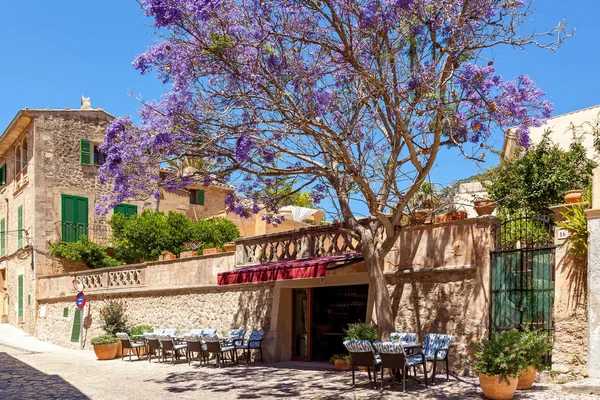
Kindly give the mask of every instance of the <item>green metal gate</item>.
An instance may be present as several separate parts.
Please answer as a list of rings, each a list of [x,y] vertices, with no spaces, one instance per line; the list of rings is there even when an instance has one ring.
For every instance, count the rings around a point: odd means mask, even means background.
[[[554,326],[553,314],[555,247],[553,243],[554,223],[551,216],[527,216],[510,219],[495,227],[493,232],[496,248],[491,254],[491,272],[490,333],[515,329],[530,329],[547,331],[552,337]]]

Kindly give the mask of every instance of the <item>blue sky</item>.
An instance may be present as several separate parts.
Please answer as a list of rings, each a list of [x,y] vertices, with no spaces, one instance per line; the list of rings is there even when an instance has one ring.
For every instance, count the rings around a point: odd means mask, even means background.
[[[0,64],[0,133],[5,128],[20,108],[78,108],[81,95],[92,97],[92,107],[101,107],[114,115],[134,115],[140,104],[130,96],[130,90],[148,99],[157,98],[165,90],[152,76],[142,76],[130,66],[135,56],[155,41],[152,28],[135,0],[77,0],[43,1],[1,0],[0,5],[0,56],[2,60]],[[576,34],[556,53],[533,49],[523,53],[519,50],[507,48],[495,53],[495,66],[506,79],[522,73],[530,75],[547,94],[547,98],[555,104],[555,115],[600,104],[600,80],[597,72],[600,57],[597,52],[600,27],[595,18],[600,14],[600,3],[596,0],[579,0],[575,2],[552,0],[538,0],[535,4],[538,11],[530,25],[532,29],[539,31],[548,29],[563,18],[567,19],[569,26],[576,29]],[[431,181],[444,184],[472,175],[480,170],[472,162],[461,159],[456,152],[449,151],[439,157]],[[497,137],[496,147],[502,146]]]

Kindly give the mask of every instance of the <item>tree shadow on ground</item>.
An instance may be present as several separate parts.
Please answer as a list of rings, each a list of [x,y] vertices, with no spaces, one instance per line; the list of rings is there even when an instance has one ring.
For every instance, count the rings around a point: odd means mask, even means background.
[[[201,397],[203,392],[221,393],[224,398],[252,399],[267,398],[337,399],[354,398],[376,400],[391,398],[429,398],[454,400],[465,399],[482,399],[483,397],[477,381],[472,378],[451,377],[449,381],[438,378],[435,385],[426,388],[424,384],[408,380],[405,394],[402,391],[400,383],[391,388],[388,375],[384,384],[384,390],[380,392],[380,373],[377,377],[377,388],[373,389],[373,382],[369,381],[365,372],[356,372],[356,388],[351,385],[351,372],[340,372],[334,370],[326,364],[317,363],[283,362],[284,363],[236,365],[219,368],[212,366],[194,366],[192,370],[181,373],[169,373],[163,380],[150,380],[164,386],[164,390],[169,393],[196,393]]]
[[[89,398],[58,375],[48,375],[34,368],[3,352],[0,352],[0,399],[5,400],[41,400],[50,399],[73,400],[85,400]]]

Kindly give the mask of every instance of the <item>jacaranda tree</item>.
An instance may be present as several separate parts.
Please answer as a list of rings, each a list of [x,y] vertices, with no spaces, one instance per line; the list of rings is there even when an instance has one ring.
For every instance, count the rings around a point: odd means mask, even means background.
[[[375,300],[377,323],[384,338],[392,331],[394,318],[382,267],[384,258],[397,240],[407,204],[424,181],[442,147],[457,146],[467,158],[477,158],[494,128],[514,127],[521,145],[529,145],[528,128],[541,125],[552,111],[552,105],[542,99],[544,94],[527,75],[504,81],[487,58],[497,46],[557,48],[568,35],[563,22],[545,33],[522,34],[521,30],[533,11],[525,0],[141,0],[142,6],[157,28],[158,43],[136,58],[132,65],[143,74],[154,73],[169,89],[160,101],[144,103],[140,111],[141,122],[135,126],[130,118],[117,118],[108,129],[104,146],[108,158],[101,169],[101,180],[114,183],[114,193],[105,197],[101,208],[139,195],[158,195],[157,187],[178,188],[192,183],[233,182],[244,196],[229,195],[226,206],[243,216],[265,209],[272,214],[288,200],[265,192],[277,176],[294,176],[297,191],[310,191],[315,202],[331,194],[344,229],[359,237]],[[187,158],[203,159],[200,169],[181,169],[178,173],[160,174],[157,167],[169,160],[171,165]],[[356,214],[356,202],[363,202],[370,216],[360,221]]]

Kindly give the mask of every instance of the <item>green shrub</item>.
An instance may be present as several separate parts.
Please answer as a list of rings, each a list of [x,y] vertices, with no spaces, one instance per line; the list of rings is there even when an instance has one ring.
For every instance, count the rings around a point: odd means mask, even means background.
[[[126,304],[123,300],[117,299],[111,299],[107,296],[104,300],[102,305],[99,310],[101,325],[104,330],[107,334],[114,335],[119,332],[127,332],[127,330]]]
[[[523,352],[524,362],[529,366],[533,366],[538,370],[542,370],[548,367],[544,363],[545,358],[552,347],[551,339],[548,333],[543,331],[531,331],[527,330],[521,333],[521,338],[519,346]]]
[[[499,375],[499,383],[503,380],[508,383],[509,377],[518,377],[521,371],[528,367],[528,363],[526,359],[526,350],[522,347],[523,343],[523,333],[518,331],[513,330],[494,334],[490,340],[485,339],[476,343],[476,350],[475,355],[476,361],[473,368],[478,372],[490,376]]]
[[[332,365],[336,360],[342,360],[346,362],[349,362],[350,358],[350,355],[346,354],[347,355],[339,354],[335,354],[330,357],[329,361]]]
[[[104,345],[113,344],[118,342],[118,338],[115,336],[110,334],[107,334],[97,337],[91,339],[91,344],[95,346],[100,345]]]
[[[151,212],[147,210],[140,214],[127,217],[116,213],[109,221],[113,235],[112,243],[117,257],[127,263],[156,260],[162,251],[166,250],[178,255],[184,250],[184,243],[197,241],[201,244],[200,249],[215,247],[222,247],[224,243],[239,237],[239,232],[236,226],[229,220],[222,218],[194,221],[181,213],[173,212],[166,214],[162,212]]]
[[[153,332],[154,328],[150,326],[146,325],[136,325],[138,326],[133,326],[130,330],[129,334],[133,336],[135,335],[138,336],[142,335],[145,333],[149,333]]]
[[[60,243],[52,243],[49,247],[49,251],[53,256],[66,259],[75,262],[81,262],[90,268],[94,268],[111,267],[121,265],[122,263],[107,254],[105,247],[96,244],[90,241],[86,236],[82,235],[79,241],[71,243],[62,242]]]
[[[366,323],[356,323],[348,329],[344,331],[345,335],[345,340],[368,340],[372,343],[379,340],[379,333],[377,327],[373,325]]]

